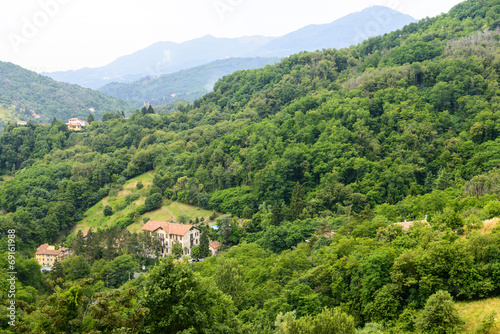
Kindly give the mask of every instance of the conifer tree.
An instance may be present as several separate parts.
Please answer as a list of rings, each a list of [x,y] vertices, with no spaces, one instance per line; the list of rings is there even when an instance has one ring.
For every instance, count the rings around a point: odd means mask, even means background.
[[[305,195],[302,186],[297,182],[293,190],[290,205],[290,217],[292,221],[299,219],[300,216],[305,206]]]
[[[273,225],[278,226],[283,221],[282,216],[280,205],[279,207],[277,203],[275,203],[272,208],[272,216],[271,220]]]
[[[209,240],[208,233],[206,232],[202,232],[200,238],[200,258],[204,258],[210,256],[209,244]]]

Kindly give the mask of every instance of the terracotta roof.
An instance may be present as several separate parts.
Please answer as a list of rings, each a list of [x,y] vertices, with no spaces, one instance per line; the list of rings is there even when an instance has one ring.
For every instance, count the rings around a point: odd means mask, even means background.
[[[213,241],[209,243],[210,247],[214,249],[216,249],[222,246],[223,245],[219,242],[217,241]]]
[[[44,254],[42,253],[47,249],[49,245],[47,244],[43,244],[37,248],[37,252],[35,253],[36,255],[40,254]]]
[[[48,244],[44,244],[40,246],[39,246],[35,255],[59,255],[64,251],[70,250],[67,248],[63,247],[57,250],[53,249],[46,249],[50,247]]]
[[[185,225],[181,224],[169,223],[169,229],[170,227],[169,234],[180,235],[184,235],[194,226],[190,225]]]
[[[179,235],[183,236],[184,235],[195,226],[189,225],[187,225],[172,223],[156,221],[148,221],[142,226],[141,230],[153,232],[160,228],[167,232],[169,234]]]

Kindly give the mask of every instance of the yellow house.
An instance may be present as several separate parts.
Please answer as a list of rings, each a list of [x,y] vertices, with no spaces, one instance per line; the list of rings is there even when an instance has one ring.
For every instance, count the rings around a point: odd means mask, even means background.
[[[65,124],[67,125],[69,130],[72,131],[81,131],[83,127],[87,126],[89,125],[87,121],[78,119],[79,118],[72,118]]]
[[[37,248],[37,252],[35,254],[36,259],[42,267],[52,267],[56,260],[61,261],[65,259],[70,253],[70,249],[63,247],[57,250],[56,251],[55,246],[44,244]]]

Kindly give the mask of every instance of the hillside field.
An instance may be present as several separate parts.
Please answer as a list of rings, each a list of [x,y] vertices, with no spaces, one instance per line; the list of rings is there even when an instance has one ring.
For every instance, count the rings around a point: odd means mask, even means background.
[[[460,315],[465,322],[463,333],[474,333],[479,324],[489,315],[494,311],[496,312],[496,317],[495,319],[496,325],[488,334],[500,334],[500,328],[499,324],[500,318],[500,298],[496,297],[476,301],[464,302],[457,303],[457,305]]]
[[[144,204],[145,200],[149,193],[153,180],[154,170],[129,180],[124,184],[122,190],[111,190],[109,195],[85,212],[83,220],[77,224],[73,231],[68,236],[71,240],[81,229],[83,233],[91,228],[95,230],[99,228],[110,227],[118,220],[125,217],[136,210],[138,206]],[[206,210],[193,206],[178,202],[173,202],[165,200],[161,208],[145,213],[135,220],[135,222],[126,228],[131,232],[138,232],[143,224],[143,219],[147,217],[152,220],[167,221],[177,221],[177,217],[184,214],[189,220],[203,217],[207,222],[213,211]],[[113,209],[113,214],[109,217],[104,216],[103,210],[106,205],[110,205]],[[131,194],[136,194],[140,196],[127,206],[126,202],[126,196]],[[143,184],[145,188],[137,189],[137,184],[140,180]]]

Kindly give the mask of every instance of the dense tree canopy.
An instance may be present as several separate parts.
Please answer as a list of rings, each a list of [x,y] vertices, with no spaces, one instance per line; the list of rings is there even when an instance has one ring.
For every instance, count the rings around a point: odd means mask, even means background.
[[[20,327],[26,332],[84,332],[93,326],[101,332],[190,333],[288,333],[332,331],[342,333],[378,328],[389,333],[428,331],[430,327],[455,330],[461,322],[454,314],[453,302],[500,295],[500,234],[498,228],[481,229],[484,220],[500,216],[500,144],[498,79],[500,72],[499,40],[500,2],[469,0],[454,7],[449,13],[423,20],[392,33],[370,39],[350,48],[292,55],[275,65],[256,70],[235,72],[217,82],[212,92],[175,112],[159,114],[148,108],[134,112],[127,120],[122,113],[108,113],[84,133],[69,132],[63,122],[55,120],[51,125],[8,125],[0,139],[0,242],[6,250],[8,230],[15,229],[19,257],[31,257],[41,243],[54,242],[73,247],[74,256],[56,265],[54,272],[42,276],[33,260],[19,260]],[[156,259],[162,243],[149,235],[131,232],[126,228],[173,200],[211,210],[210,222],[202,222],[198,257],[205,259],[195,264]],[[133,202],[141,202],[112,226],[68,237],[77,223],[84,224],[88,210],[111,194],[118,195],[127,180],[154,171],[151,186],[139,182],[122,194],[123,201],[105,211],[112,218]],[[221,242],[227,253],[209,256],[209,238]],[[3,279],[1,313],[6,314],[8,282]],[[394,223],[414,220],[408,229]],[[178,222],[187,222],[187,215],[176,214]],[[149,273],[134,279],[144,267]],[[135,313],[132,323],[124,317]]]

